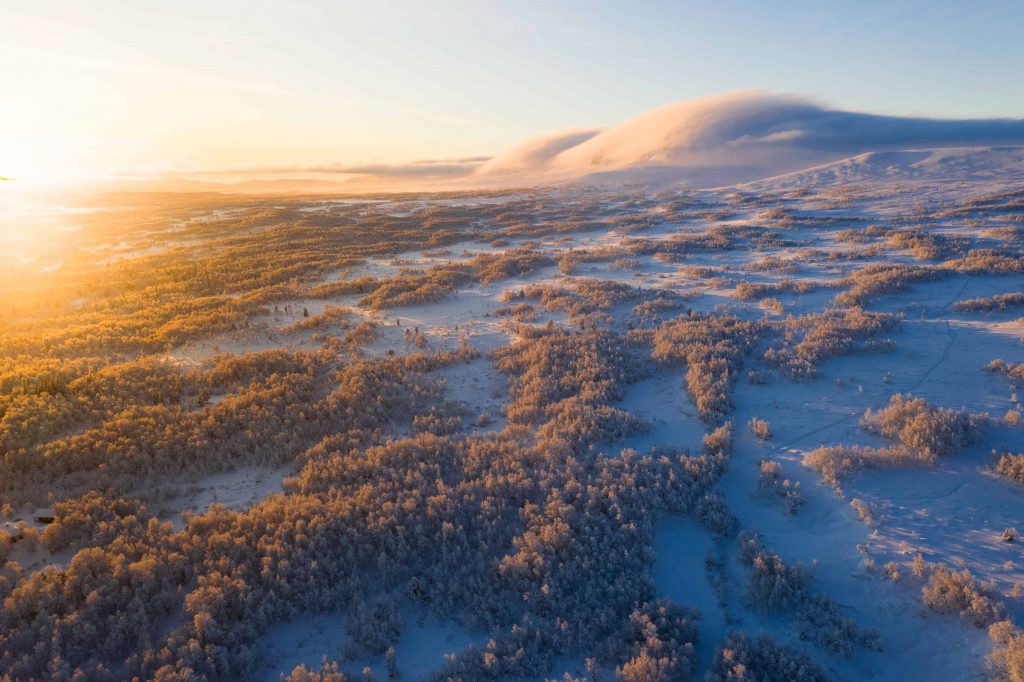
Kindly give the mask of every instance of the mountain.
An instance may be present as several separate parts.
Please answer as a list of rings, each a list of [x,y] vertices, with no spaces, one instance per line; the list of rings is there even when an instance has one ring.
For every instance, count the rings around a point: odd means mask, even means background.
[[[1019,182],[1024,176],[1024,147],[968,147],[869,152],[835,162],[743,184],[744,188],[754,190],[785,190],[805,188],[818,188],[851,184],[866,185],[899,182]]]
[[[588,129],[549,134],[534,138],[493,157],[474,172],[474,180],[486,184],[541,183],[571,181],[657,184],[680,183],[700,188],[748,182],[815,167],[866,153],[932,148],[1013,146],[1024,145],[1024,119],[975,119],[953,120],[886,116],[829,109],[797,97],[744,91],[671,104],[647,112],[606,129]],[[884,156],[868,164],[884,163]]]

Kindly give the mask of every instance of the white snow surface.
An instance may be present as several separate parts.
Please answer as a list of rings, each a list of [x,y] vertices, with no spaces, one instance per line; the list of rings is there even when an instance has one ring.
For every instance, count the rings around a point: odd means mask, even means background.
[[[1024,452],[1024,428],[997,423],[1018,401],[1006,377],[981,370],[993,357],[1021,362],[1024,333],[1020,309],[991,313],[953,312],[955,301],[1021,290],[1020,275],[954,275],[869,299],[868,310],[901,313],[904,321],[888,335],[896,344],[891,352],[852,355],[823,361],[817,378],[797,382],[772,370],[767,385],[737,381],[734,392],[736,445],[731,468],[719,485],[741,527],[756,530],[783,559],[815,567],[812,592],[832,597],[860,626],[878,629],[884,651],[856,650],[850,659],[831,656],[801,640],[791,619],[758,615],[745,604],[746,570],[736,565],[734,542],[721,542],[691,519],[663,518],[655,542],[657,559],[651,573],[659,595],[701,609],[698,678],[708,669],[715,646],[729,629],[766,633],[804,652],[841,679],[890,680],[927,679],[966,680],[977,676],[991,645],[984,630],[924,609],[920,596],[923,581],[910,576],[910,561],[919,552],[928,561],[968,568],[981,582],[993,581],[1014,620],[1023,620],[1021,598],[1009,596],[1014,583],[1024,582],[1023,548],[998,541],[1003,528],[1022,526],[1024,488],[993,475],[987,461],[993,447]],[[332,301],[293,301],[292,311],[307,305],[314,315],[327,304],[353,306],[356,313],[381,322],[378,338],[366,353],[407,352],[402,333],[418,326],[434,347],[452,347],[462,335],[483,352],[512,342],[504,318],[493,315],[504,290],[532,283],[569,283],[578,276],[607,278],[684,295],[683,307],[705,312],[722,306],[745,319],[771,315],[758,302],[735,299],[733,285],[709,282],[686,268],[714,267],[725,280],[835,282],[869,262],[921,264],[883,242],[880,252],[852,261],[803,258],[792,275],[742,269],[769,256],[789,259],[810,253],[855,248],[834,238],[837,230],[871,224],[891,225],[893,216],[957,206],[962,199],[1024,187],[1024,148],[987,146],[871,152],[754,183],[687,195],[700,210],[654,223],[633,236],[613,228],[545,241],[543,248],[553,253],[593,246],[615,246],[631,236],[662,239],[719,225],[776,226],[791,245],[687,253],[678,263],[638,255],[636,268],[613,268],[606,262],[584,263],[570,276],[547,267],[529,276],[462,288],[440,302],[380,312],[359,310],[352,295]],[[618,169],[646,164],[686,163],[691,149],[729,142],[718,134],[726,124],[709,120],[726,108],[735,119],[767,115],[780,107],[791,113],[823,111],[799,101],[747,95],[657,111],[624,129],[577,133],[492,161],[486,173],[549,172]],[[866,408],[883,408],[892,394],[911,392],[936,405],[987,413],[994,419],[983,441],[928,468],[851,475],[837,491],[803,463],[807,454],[821,444],[884,444],[858,426]],[[648,420],[649,431],[602,447],[609,454],[625,448],[681,447],[696,451],[706,430],[685,390],[684,368],[661,369],[630,387],[618,405]],[[267,681],[299,664],[318,665],[322,656],[337,658],[345,617],[329,613],[275,626],[265,637]],[[485,355],[471,364],[438,371],[451,399],[466,407],[466,429],[477,432],[502,428],[501,406],[508,398],[508,384]],[[448,621],[410,619],[396,649],[403,677],[417,680],[438,664],[443,653],[486,641],[490,633],[466,633]],[[779,463],[786,478],[800,482],[806,504],[792,517],[757,493],[758,463],[763,457]],[[988,229],[1008,224],[998,216],[933,220],[929,230],[969,239],[975,247],[993,247]],[[778,294],[786,315],[825,311],[839,289],[822,288],[805,294]],[[737,145],[793,146],[806,137],[782,119],[753,139],[739,138]],[[710,583],[704,562],[710,552],[725,557],[728,567],[724,609]],[[274,488],[225,477],[233,499],[245,504]],[[314,343],[307,338],[279,339],[269,332],[235,349]],[[757,441],[745,426],[753,416],[768,420],[774,436],[766,442]],[[206,481],[182,506],[190,509],[212,500],[216,481]],[[857,497],[876,511],[872,527],[861,521],[849,503]],[[418,251],[399,256],[423,269],[439,260]],[[382,657],[345,663],[351,673],[367,665],[382,675]],[[878,569],[890,560],[898,562],[903,578],[889,582]],[[539,321],[567,322],[563,316],[540,311]],[[805,222],[765,217],[770,208]],[[375,274],[387,275],[387,264],[370,263]],[[477,425],[484,412],[496,419],[488,426]],[[744,369],[763,368],[755,354]]]

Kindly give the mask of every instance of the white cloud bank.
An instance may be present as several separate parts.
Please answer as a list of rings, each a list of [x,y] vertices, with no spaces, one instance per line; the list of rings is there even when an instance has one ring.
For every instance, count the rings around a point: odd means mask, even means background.
[[[539,136],[494,157],[474,170],[473,179],[486,184],[615,179],[638,181],[682,181],[695,186],[711,186],[745,182],[815,166],[870,151],[924,148],[1024,145],[1024,119],[949,120],[885,116],[832,110],[794,96],[745,91],[666,105],[606,129],[574,131]]]
[[[136,188],[249,192],[331,192],[459,190],[579,182],[715,187],[753,182],[812,168],[816,178],[853,179],[866,172],[877,177],[953,171],[983,174],[987,177],[1018,173],[1024,164],[1024,119],[950,120],[887,116],[832,110],[796,96],[743,91],[665,105],[605,129],[576,129],[537,136],[494,156],[424,160],[401,164],[338,164],[163,173],[126,182]],[[884,156],[889,151],[971,148],[976,151],[969,157],[938,153],[931,161],[943,160],[943,168],[916,156]]]

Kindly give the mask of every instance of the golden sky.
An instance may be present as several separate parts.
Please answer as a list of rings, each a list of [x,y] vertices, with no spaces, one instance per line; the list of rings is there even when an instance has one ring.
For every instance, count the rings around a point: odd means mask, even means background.
[[[1018,28],[1024,24],[1024,3],[995,1],[964,11],[959,3],[925,0],[749,3],[662,2],[626,3],[574,0],[435,0],[309,0],[301,3],[264,0],[0,0],[0,174],[29,183],[159,175],[169,176],[259,168],[278,175],[309,173],[308,167],[404,164],[425,159],[444,161],[491,155],[541,131],[608,125],[668,102],[752,87],[809,94],[838,107],[882,113],[946,116],[1020,116],[1024,108],[1024,89],[1016,87],[1024,68]]]

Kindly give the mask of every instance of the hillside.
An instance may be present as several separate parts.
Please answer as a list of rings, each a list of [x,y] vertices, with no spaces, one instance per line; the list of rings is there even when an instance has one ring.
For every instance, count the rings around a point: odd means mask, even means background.
[[[475,170],[474,181],[486,183],[554,183],[558,182],[676,184],[697,188],[749,182],[812,168],[868,153],[914,149],[1016,145],[1024,145],[1024,120],[948,120],[886,116],[828,109],[793,96],[740,92],[669,104],[610,127],[542,135],[499,154]],[[870,160],[869,166],[888,163],[885,155]]]

